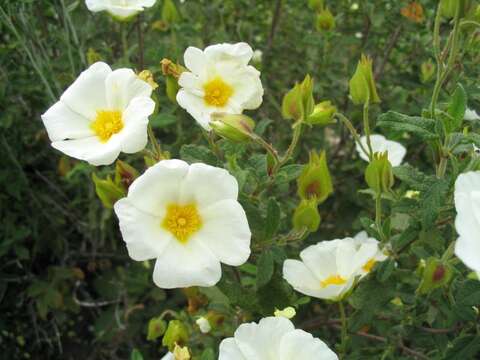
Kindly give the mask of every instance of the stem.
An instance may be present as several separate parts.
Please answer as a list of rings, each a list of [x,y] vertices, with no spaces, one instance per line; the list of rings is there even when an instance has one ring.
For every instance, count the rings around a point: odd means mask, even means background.
[[[301,122],[297,122],[293,127],[294,127],[294,131],[293,135],[292,140],[286,152],[285,153],[274,166],[272,170],[272,175],[276,174],[277,171],[291,158],[300,138],[302,129],[302,124]]]
[[[382,243],[385,239],[385,237],[383,233],[382,220],[382,214],[381,199],[381,195],[380,193],[376,195],[375,202],[375,221],[376,227],[382,241]]]
[[[369,117],[369,100],[368,98],[364,105],[363,110],[363,117],[364,131],[366,136],[368,149],[369,151],[368,156],[370,161],[372,161],[373,157],[373,152],[371,144],[370,134],[371,134],[370,130]]]
[[[344,359],[346,355],[347,351],[347,320],[344,307],[343,301],[338,302],[339,306],[339,310],[341,319],[341,344],[340,349],[341,355],[341,359]]]
[[[157,140],[153,131],[153,129],[150,124],[149,124],[147,128],[148,136],[150,141],[157,161],[162,159],[162,153],[161,148]]]
[[[345,126],[349,130],[351,134],[354,138],[356,142],[367,157],[369,156],[369,152],[368,151],[360,140],[360,137],[349,119],[342,114],[340,113],[336,113],[335,116],[339,118]]]
[[[260,145],[271,155],[274,160],[275,164],[274,166],[280,162],[280,158],[279,158],[277,150],[260,136],[256,134],[252,134],[252,139]]]

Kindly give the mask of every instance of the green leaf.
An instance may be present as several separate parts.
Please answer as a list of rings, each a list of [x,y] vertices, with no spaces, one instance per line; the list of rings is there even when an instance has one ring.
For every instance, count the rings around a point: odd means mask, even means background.
[[[278,185],[291,182],[292,181],[298,178],[302,172],[304,168],[304,165],[297,164],[293,164],[291,165],[283,166],[278,172],[275,178],[275,183]]]
[[[409,165],[404,165],[393,168],[394,176],[401,180],[403,182],[410,186],[413,190],[417,190],[422,191],[428,189],[427,179],[430,177],[417,169]]]
[[[425,230],[432,226],[438,217],[441,207],[446,203],[446,199],[449,188],[449,183],[443,179],[437,179],[433,182],[431,181],[427,182],[428,188],[427,190],[421,192],[420,197],[421,211],[420,209],[422,223]]]
[[[173,124],[176,123],[177,120],[175,116],[171,114],[167,113],[159,113],[151,116],[149,121],[150,125],[154,128],[163,128]]]
[[[281,218],[280,208],[278,204],[273,197],[268,201],[267,210],[267,215],[265,227],[265,239],[268,240],[272,238],[276,233],[279,227],[280,223],[280,216]]]
[[[186,161],[190,163],[196,163],[200,162],[215,166],[219,164],[215,155],[211,150],[204,146],[198,145],[194,145],[188,144],[190,145],[183,145],[180,151],[181,158]]]
[[[435,132],[435,120],[421,117],[410,116],[392,111],[390,111],[379,116],[377,121],[377,125],[388,130],[403,132],[403,131],[411,133],[424,140],[433,140],[438,138],[438,136]]]
[[[452,96],[448,105],[447,113],[450,117],[445,117],[445,127],[447,132],[450,133],[460,128],[464,118],[465,112],[467,108],[467,95],[462,85],[458,84]]]
[[[264,251],[260,256],[257,265],[257,288],[260,288],[268,283],[272,277],[274,269],[274,259],[271,251]]]
[[[142,360],[144,359],[141,353],[138,349],[133,349],[130,356],[130,360]]]
[[[200,358],[200,360],[214,360],[215,358],[215,354],[213,350],[214,349],[209,348],[204,350]]]
[[[444,358],[450,360],[460,360],[477,359],[480,352],[480,336],[468,335],[466,336],[460,337],[454,340],[453,347],[448,350]]]

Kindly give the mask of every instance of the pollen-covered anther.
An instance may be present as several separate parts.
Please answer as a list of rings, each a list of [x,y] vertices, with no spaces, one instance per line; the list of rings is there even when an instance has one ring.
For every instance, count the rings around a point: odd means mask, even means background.
[[[322,287],[324,288],[331,285],[342,285],[346,283],[346,280],[339,275],[333,275],[320,282]]]
[[[220,77],[216,77],[211,80],[205,83],[203,87],[204,89],[204,100],[207,105],[219,107],[224,107],[228,102],[228,101],[233,94],[233,88],[228,84]]]
[[[122,117],[122,112],[114,110],[98,110],[95,120],[91,123],[90,128],[94,131],[95,135],[99,138],[101,142],[107,142],[113,135],[118,133],[123,129],[124,125]]]
[[[180,205],[176,204],[171,204],[167,206],[167,212],[162,224],[163,228],[172,233],[179,242],[185,243],[189,240],[190,236],[199,230],[202,225],[202,221],[195,204]]]

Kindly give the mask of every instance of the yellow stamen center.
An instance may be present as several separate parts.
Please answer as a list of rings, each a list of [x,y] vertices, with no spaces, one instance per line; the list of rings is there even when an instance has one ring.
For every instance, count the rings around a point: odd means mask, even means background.
[[[124,126],[122,118],[122,112],[113,110],[99,110],[95,119],[90,126],[101,142],[106,142],[115,134],[121,131]]]
[[[195,204],[180,205],[176,204],[169,204],[167,207],[167,213],[161,224],[163,228],[173,234],[178,241],[184,244],[189,240],[190,236],[199,230],[202,225],[202,221]]]
[[[364,271],[369,272],[371,271],[374,266],[376,262],[376,260],[372,258],[373,259],[368,260],[368,261],[362,268]]]
[[[233,88],[219,77],[215,77],[203,85],[204,91],[204,100],[207,105],[219,107],[224,107],[234,92]]]
[[[326,280],[321,281],[321,287],[324,288],[330,285],[342,285],[346,283],[346,280],[340,276],[338,275],[332,275],[325,279]]]

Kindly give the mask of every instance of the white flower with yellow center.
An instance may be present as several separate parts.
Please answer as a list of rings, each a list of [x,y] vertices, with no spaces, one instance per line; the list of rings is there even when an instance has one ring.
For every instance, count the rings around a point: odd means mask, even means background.
[[[238,43],[236,44],[220,44],[209,46],[203,51],[194,47],[188,47],[184,55],[184,62],[189,71],[183,72],[180,77],[178,82],[181,88],[177,95],[177,102],[183,108],[206,130],[210,130],[210,115],[215,112],[234,114],[241,114],[245,109],[257,109],[262,102],[263,90],[260,78],[260,73],[252,66],[248,64],[254,54],[252,49],[247,43]]]
[[[292,360],[296,359],[321,360],[338,360],[337,356],[323,341],[300,329],[296,329],[291,321],[283,317],[268,317],[260,320],[258,324],[253,322],[240,325],[235,332],[233,337],[224,339],[220,344],[218,360]]]
[[[360,272],[361,276],[367,275],[373,268],[377,262],[381,262],[387,259],[387,255],[386,251],[382,251],[379,247],[379,242],[374,238],[369,237],[366,231],[361,231],[353,237],[353,243],[358,251],[361,248],[363,244],[371,244],[377,246],[377,251],[375,255],[371,258],[361,267]]]
[[[406,148],[401,144],[397,142],[386,139],[383,135],[374,134],[370,136],[370,140],[373,153],[379,152],[384,153],[382,152],[388,151],[388,159],[392,166],[394,167],[398,166],[402,163],[403,159],[406,154]],[[368,162],[369,160],[368,155],[364,153],[360,145],[357,142],[356,149],[360,157],[364,160]],[[367,137],[362,135],[360,141],[365,149],[368,150]]]
[[[121,152],[134,153],[143,150],[147,143],[147,133],[148,117],[154,112],[155,104],[150,97],[152,89],[147,83],[139,79],[131,69],[119,69],[114,71],[105,63],[99,62],[92,65],[80,75],[72,85],[64,92],[59,101],[52,106],[46,113],[42,115],[42,119],[54,148],[72,157],[87,161],[94,165],[108,165],[115,161]]]
[[[153,6],[157,0],[86,0],[86,6],[90,11],[95,12],[106,11],[116,18],[123,19],[129,18],[144,10],[144,8],[148,8]]]
[[[480,171],[470,172],[459,175],[455,183],[455,206],[457,214],[455,222],[456,231],[459,235],[455,245],[455,254],[464,264],[475,272],[480,273]]]
[[[245,212],[237,200],[238,186],[236,179],[225,170],[200,163],[190,165],[180,160],[164,160],[151,167],[142,175],[135,180],[129,188],[128,196],[115,203],[114,209],[119,219],[121,232],[131,258],[138,261],[157,259],[154,270],[153,279],[156,285],[162,288],[174,288],[196,286],[212,286],[220,280],[221,276],[220,262],[237,267],[246,262],[250,254],[250,242],[251,234]]]
[[[340,300],[353,286],[357,278],[365,276],[373,267],[376,261],[382,261],[386,258],[379,253],[378,242],[374,239],[369,238],[361,233],[355,238],[338,239],[330,241],[323,241],[308,247],[299,254],[302,261],[287,259],[283,265],[283,278],[296,290],[304,294],[321,299]]]

